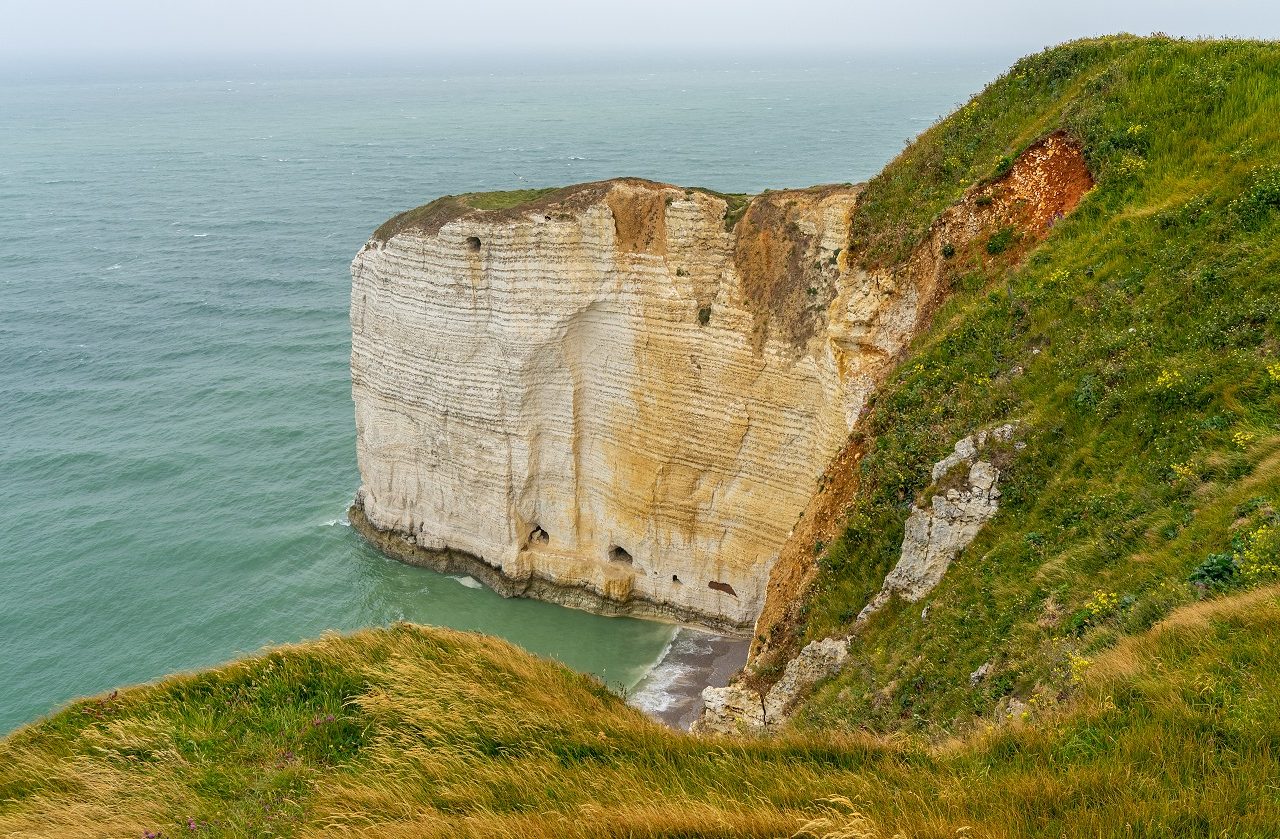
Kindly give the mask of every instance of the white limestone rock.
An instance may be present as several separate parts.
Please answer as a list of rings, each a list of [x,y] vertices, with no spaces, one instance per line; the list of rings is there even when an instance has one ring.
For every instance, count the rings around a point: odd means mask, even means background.
[[[799,699],[820,681],[840,671],[848,657],[849,638],[830,638],[808,643],[795,658],[788,662],[782,676],[763,697],[740,680],[722,688],[707,687],[702,694],[704,709],[703,717],[695,724],[694,731],[706,733],[732,733],[770,728],[782,724]]]
[[[886,578],[880,591],[858,615],[857,622],[862,623],[887,603],[895,595],[912,602],[918,601],[935,588],[956,556],[974,540],[980,528],[997,513],[1000,494],[998,488],[999,470],[988,461],[980,459],[981,451],[992,441],[1011,442],[1014,429],[1013,424],[1005,424],[989,432],[985,431],[962,439],[955,444],[954,450],[933,467],[932,480],[936,484],[958,469],[967,469],[967,475],[958,487],[934,494],[928,507],[914,507],[906,523],[903,544],[899,561]]]
[[[636,179],[584,185],[512,210],[485,212],[459,207],[367,242],[352,264],[352,365],[360,486],[352,522],[398,558],[466,571],[506,594],[527,594],[599,611],[665,617],[732,631],[749,631],[762,605],[771,565],[827,462],[844,442],[886,360],[909,341],[916,325],[913,295],[886,288],[861,288],[865,275],[843,269],[840,258],[859,187],[770,192],[754,200],[733,232],[725,228],[726,201],[711,194]]]
[[[748,687],[741,681],[735,681],[723,687],[707,687],[702,691],[703,715],[691,727],[692,733],[726,734],[745,733],[763,729],[766,724],[766,701],[754,690]]]

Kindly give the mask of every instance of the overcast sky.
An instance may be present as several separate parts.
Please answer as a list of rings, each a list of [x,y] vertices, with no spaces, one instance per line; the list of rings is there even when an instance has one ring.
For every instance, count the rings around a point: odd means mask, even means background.
[[[993,0],[773,0],[767,4],[746,0],[647,0],[643,3],[557,0],[289,0],[59,0],[0,0],[0,55],[58,59],[118,56],[139,59],[189,54],[211,57],[240,55],[413,56],[464,52],[469,54],[627,48],[631,51],[692,47],[723,49],[767,47],[779,51],[921,47],[946,45],[1025,52],[1083,35],[1117,32],[1280,38],[1280,0]]]

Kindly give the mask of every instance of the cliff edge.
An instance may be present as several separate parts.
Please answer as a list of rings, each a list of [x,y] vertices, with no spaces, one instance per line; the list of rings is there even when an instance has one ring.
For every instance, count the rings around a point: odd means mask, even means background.
[[[352,264],[352,373],[361,486],[350,518],[374,543],[396,558],[453,571],[465,569],[504,594],[535,596],[582,608],[692,622],[723,631],[749,631],[761,609],[771,567],[829,460],[842,447],[884,365],[911,337],[935,292],[929,283],[888,285],[841,260],[860,187],[844,185],[767,192],[750,200],[630,178],[533,193],[529,201],[501,208],[501,196],[451,196],[392,219],[363,247]]]

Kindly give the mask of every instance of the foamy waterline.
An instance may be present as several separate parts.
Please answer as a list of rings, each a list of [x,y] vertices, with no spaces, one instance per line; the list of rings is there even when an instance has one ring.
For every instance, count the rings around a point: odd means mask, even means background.
[[[627,698],[628,704],[673,727],[687,729],[701,713],[701,692],[707,686],[722,686],[745,663],[748,641],[679,626],[655,663],[637,684],[635,689]]]
[[[648,668],[627,697],[627,701],[631,706],[650,714],[657,714],[669,708],[671,703],[671,690],[678,667],[667,665],[667,660],[682,629],[678,627],[652,665]]]

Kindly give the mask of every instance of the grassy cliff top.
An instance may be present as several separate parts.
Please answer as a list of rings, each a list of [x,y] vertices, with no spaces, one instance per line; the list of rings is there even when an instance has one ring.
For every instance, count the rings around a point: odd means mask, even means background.
[[[441,197],[429,203],[396,215],[379,227],[371,237],[374,241],[385,242],[398,234],[412,230],[427,235],[436,234],[445,224],[476,212],[483,213],[489,220],[500,220],[538,211],[552,213],[575,212],[602,199],[613,185],[621,183],[657,189],[681,189],[671,185],[638,178],[617,178],[568,186],[509,191],[480,192]],[[723,200],[726,205],[725,226],[730,230],[745,211],[751,195],[723,193],[693,186],[685,192],[700,192]]]
[[[83,700],[0,741],[0,834],[35,837],[147,836],[593,837],[884,836],[934,837],[1119,836],[1262,836],[1280,820],[1280,799],[1263,791],[1280,781],[1275,749],[1280,740],[1280,661],[1273,653],[1273,628],[1280,623],[1280,589],[1272,588],[1185,608],[1157,627],[1097,657],[1080,679],[1073,703],[932,748],[913,740],[877,741],[864,736],[702,740],[670,731],[645,719],[597,683],[493,638],[403,624],[282,648],[216,669]]]
[[[520,208],[564,190],[558,187],[521,190],[468,193],[441,197],[421,206],[396,215],[379,227],[371,237],[376,241],[385,242],[401,232],[415,230],[431,233],[438,231],[443,225],[474,210],[495,211]]]

